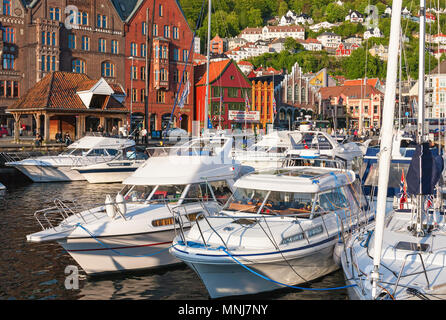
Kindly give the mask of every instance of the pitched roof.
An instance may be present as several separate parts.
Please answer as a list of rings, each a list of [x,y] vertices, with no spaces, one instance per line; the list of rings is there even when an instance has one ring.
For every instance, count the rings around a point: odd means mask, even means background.
[[[378,95],[383,95],[383,93],[379,91],[369,84],[365,86],[357,85],[351,85],[345,86],[347,85],[340,86],[324,87],[320,89],[321,99],[328,99],[332,97],[338,97],[342,95],[348,97],[352,99],[360,99],[361,97],[365,99],[369,98],[371,94]]]
[[[93,80],[84,74],[67,72],[56,71],[48,74],[40,81],[33,86],[28,92],[12,105],[8,107],[8,110],[27,109],[40,109],[77,110],[88,109],[82,101],[77,92],[91,89],[100,80]],[[122,111],[126,111],[126,108],[111,96],[106,102],[110,108],[110,103]],[[111,85],[112,89],[118,94],[125,94],[120,85]]]
[[[217,79],[223,72],[231,61],[231,60],[227,59],[229,60],[224,60],[212,62],[210,62],[209,67],[209,83],[211,83]],[[202,76],[196,84],[197,85],[205,85],[206,83],[207,73],[205,70]]]
[[[355,80],[346,80],[344,81],[344,85],[359,85],[364,84],[364,79],[357,79]],[[374,78],[370,79],[367,79],[367,83],[368,85],[372,85],[373,87],[377,87],[376,86],[379,80],[378,78]]]

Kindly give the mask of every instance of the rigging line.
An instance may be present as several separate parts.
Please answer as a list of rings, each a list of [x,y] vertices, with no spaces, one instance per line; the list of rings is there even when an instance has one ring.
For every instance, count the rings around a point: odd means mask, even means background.
[[[283,253],[279,248],[275,240],[272,232],[270,228],[268,223],[267,223],[265,215],[264,217],[263,215],[266,226],[267,226],[272,238],[273,242],[272,242],[282,257],[283,259],[295,274],[303,280],[304,280],[304,283],[308,283],[309,281],[307,280],[298,273],[291,264],[286,258],[283,254]],[[264,232],[266,234],[265,230],[263,228],[260,223],[259,224]],[[271,242],[271,240],[268,235],[267,235],[270,240]]]
[[[287,287],[301,290],[318,291],[328,291],[344,289],[357,286],[357,284],[353,284],[344,286],[327,288],[308,288],[289,285],[276,281],[270,278],[258,273],[245,265],[239,261],[234,257],[227,251],[223,250],[226,254],[230,257],[238,264],[244,268],[248,271],[258,276],[263,279],[277,284],[283,286]]]

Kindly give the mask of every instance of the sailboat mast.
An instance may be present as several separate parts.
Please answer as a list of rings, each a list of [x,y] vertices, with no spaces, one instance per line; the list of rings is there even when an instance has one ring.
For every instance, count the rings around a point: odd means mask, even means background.
[[[381,254],[384,230],[384,224],[386,209],[387,192],[390,168],[392,149],[393,131],[395,104],[395,99],[397,75],[399,43],[401,20],[401,14],[402,0],[394,0],[392,4],[391,29],[389,43],[389,50],[385,93],[382,120],[381,142],[379,164],[378,186],[374,249],[374,268],[372,274],[372,297],[375,298],[377,291],[377,283],[379,280],[379,268],[381,260]]]
[[[208,18],[207,47],[206,80],[206,87],[204,115],[204,132],[208,132],[209,112],[209,72],[210,56],[210,52],[211,30],[211,0],[209,0],[208,3]]]
[[[420,0],[420,21],[419,44],[419,61],[418,84],[418,138],[417,136],[418,143],[423,143],[425,139],[425,127],[424,122],[425,116],[424,112],[425,102],[425,98],[424,94],[425,88],[424,78],[425,72],[425,0]]]

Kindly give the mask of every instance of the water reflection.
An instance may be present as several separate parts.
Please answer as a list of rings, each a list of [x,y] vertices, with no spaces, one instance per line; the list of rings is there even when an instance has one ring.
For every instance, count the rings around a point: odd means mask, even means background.
[[[80,268],[79,290],[69,290],[65,289],[65,267],[78,264],[56,243],[26,243],[26,235],[41,230],[33,215],[35,211],[52,205],[55,198],[77,201],[87,206],[104,202],[106,194],[116,194],[123,186],[119,184],[89,184],[85,182],[72,182],[70,183],[42,183],[12,186],[0,196],[0,234],[2,234],[2,244],[0,252],[0,299],[81,299],[85,300],[98,299],[102,300],[117,299],[150,299],[154,300],[181,299],[208,299],[208,294],[202,282],[194,272],[183,264],[167,269],[102,277],[87,277]],[[317,291],[303,291],[292,289],[284,289],[270,293],[251,296],[255,299],[347,299],[346,290],[321,292]],[[344,283],[341,270],[312,283],[312,288],[341,287]]]

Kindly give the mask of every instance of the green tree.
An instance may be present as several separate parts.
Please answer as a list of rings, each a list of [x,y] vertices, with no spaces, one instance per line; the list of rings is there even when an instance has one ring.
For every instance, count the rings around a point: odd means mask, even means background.
[[[327,21],[332,23],[337,22],[344,21],[346,16],[348,12],[344,7],[339,5],[334,2],[332,2],[327,5],[325,10],[326,14]]]
[[[287,2],[286,2],[282,0],[279,4],[278,11],[278,15],[281,16],[285,15],[289,9],[288,6]]]

